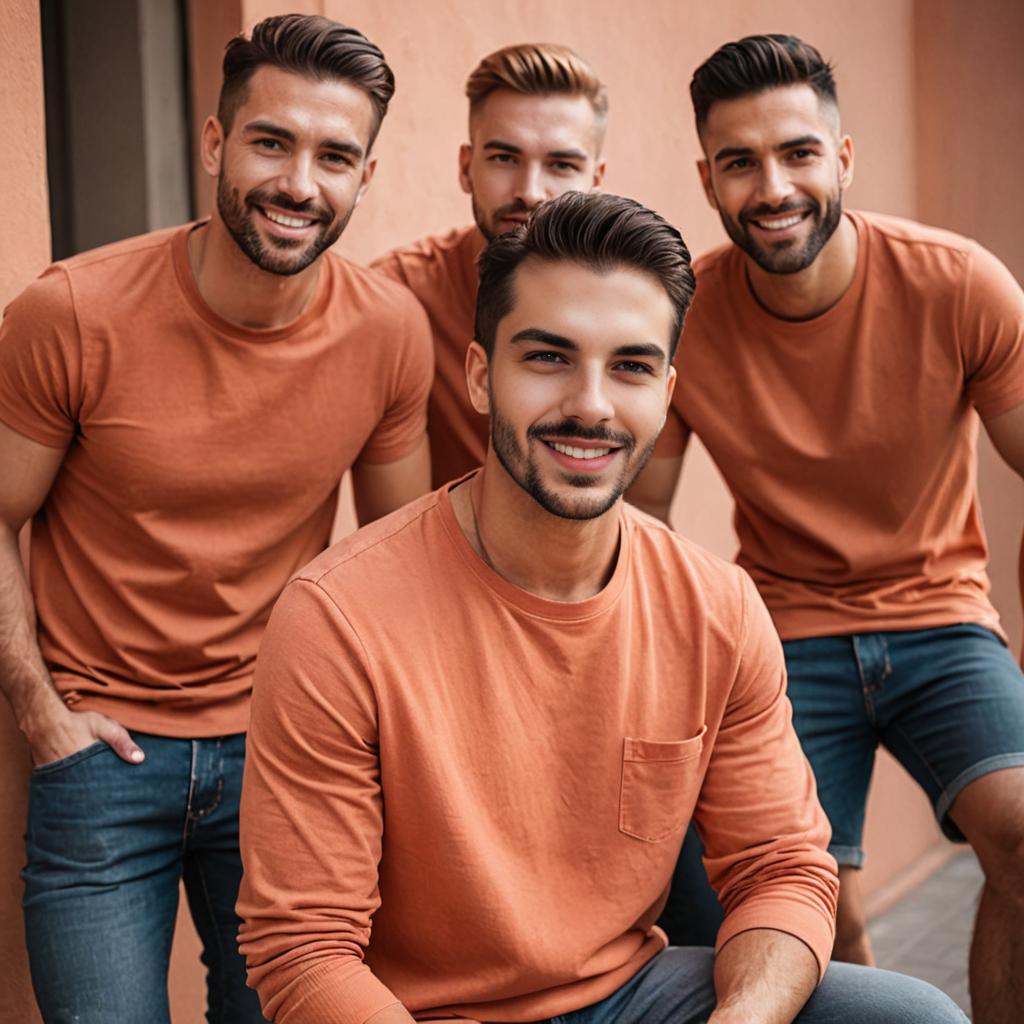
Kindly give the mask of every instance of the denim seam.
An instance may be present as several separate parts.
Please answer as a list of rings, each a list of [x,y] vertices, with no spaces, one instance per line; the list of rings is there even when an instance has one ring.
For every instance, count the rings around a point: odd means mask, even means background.
[[[189,829],[192,821],[191,808],[196,782],[197,741],[191,740],[191,753],[189,773],[189,786],[186,803],[182,840],[182,853],[186,850],[189,838]]]
[[[226,972],[225,967],[227,960],[221,940],[221,933],[216,923],[217,919],[209,894],[201,859],[196,857],[196,869],[202,892],[206,912],[212,924],[219,961],[219,969],[217,973],[219,988],[219,1000],[220,1018],[222,1022],[227,1004],[226,981]],[[208,986],[212,972],[208,971]],[[207,1008],[212,1011],[212,1005]]]
[[[837,845],[829,844],[828,851],[836,860],[839,866],[844,866],[858,868],[862,867],[865,861],[865,852],[862,846]]]
[[[1018,753],[1006,753],[990,757],[961,772],[940,794],[935,811],[939,824],[946,817],[953,802],[968,784],[999,769],[1024,766],[1024,752]]]
[[[897,724],[892,724],[887,728],[904,739],[907,745],[917,756],[919,760],[924,766],[939,790],[941,795],[943,788],[942,780],[936,773],[930,760],[908,734]],[[889,744],[883,741],[885,747],[906,770],[906,766],[902,764],[899,755],[893,750]]]

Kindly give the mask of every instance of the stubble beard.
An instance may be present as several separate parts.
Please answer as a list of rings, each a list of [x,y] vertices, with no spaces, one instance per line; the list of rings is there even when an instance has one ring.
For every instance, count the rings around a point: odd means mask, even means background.
[[[621,448],[622,467],[618,478],[608,491],[595,495],[588,501],[583,492],[602,486],[602,482],[587,474],[566,474],[563,478],[566,484],[580,492],[578,500],[571,503],[544,485],[536,458],[524,452],[513,427],[495,408],[492,393],[491,398],[491,442],[499,462],[514,482],[549,513],[563,519],[582,521],[598,518],[610,510],[624,493],[651,456],[657,439],[657,435],[640,451],[636,452],[636,442],[633,436],[585,429],[571,421],[551,425],[537,424],[527,430],[527,440],[543,445],[542,435],[605,441]]]
[[[280,276],[290,276],[300,273],[313,263],[340,238],[354,210],[354,206],[350,207],[341,218],[323,221],[317,234],[307,242],[297,239],[273,238],[270,249],[256,228],[255,219],[257,214],[248,204],[260,202],[298,213],[310,213],[318,210],[310,204],[296,204],[285,195],[253,192],[247,196],[247,202],[243,203],[238,190],[230,187],[223,175],[219,176],[216,196],[218,213],[233,240],[248,259],[263,271]]]
[[[741,213],[738,220],[722,215],[722,223],[730,239],[766,273],[784,275],[797,273],[812,265],[840,224],[843,210],[841,192],[837,190],[826,202],[824,211],[816,201],[800,205],[789,205],[774,209],[762,206]],[[809,210],[813,221],[812,230],[801,246],[796,240],[790,239],[766,247],[752,236],[746,223],[764,216]]]

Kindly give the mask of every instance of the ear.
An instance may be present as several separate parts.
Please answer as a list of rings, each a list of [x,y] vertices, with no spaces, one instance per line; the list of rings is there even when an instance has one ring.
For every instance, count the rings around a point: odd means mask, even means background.
[[[707,200],[709,204],[713,209],[718,210],[717,199],[715,195],[711,178],[711,169],[708,160],[704,158],[697,160],[697,167],[702,186]]]
[[[355,198],[354,205],[358,205],[367,191],[374,176],[377,164],[377,157],[371,157],[365,162],[359,187]]]
[[[209,116],[204,123],[201,133],[200,144],[200,158],[204,171],[212,177],[217,177],[220,173],[222,167],[225,137],[223,127],[216,116]]]
[[[666,417],[670,406],[677,380],[677,372],[674,365],[670,365],[667,375],[666,383],[665,413]]]
[[[470,143],[463,143],[460,147],[458,158],[459,172],[459,179],[460,185],[464,193],[472,195],[472,185],[470,175],[470,165],[472,157],[472,147]]]
[[[465,368],[468,394],[473,408],[480,414],[489,415],[490,411],[488,380],[488,357],[482,345],[476,341],[472,341],[468,347],[465,362]]]
[[[840,169],[839,180],[840,187],[844,191],[849,188],[853,181],[854,171],[854,147],[850,135],[844,135],[838,144],[838,156]]]
[[[592,188],[599,191],[604,178],[606,170],[606,160],[602,158],[596,163],[593,175]]]

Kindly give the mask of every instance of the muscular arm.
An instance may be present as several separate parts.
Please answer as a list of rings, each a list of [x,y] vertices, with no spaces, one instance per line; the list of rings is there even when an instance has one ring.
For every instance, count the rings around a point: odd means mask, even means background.
[[[714,978],[718,1005],[709,1019],[709,1024],[789,1024],[797,1015],[813,991],[818,981],[818,966],[814,954],[802,941],[786,933],[769,929],[753,929],[736,935],[724,945],[716,957]]]
[[[352,469],[353,492],[359,525],[363,526],[399,508],[426,493],[430,490],[430,457],[428,440],[425,434],[416,449],[409,454],[392,462],[382,463],[357,462]]]
[[[0,493],[0,684],[28,741],[35,765],[62,758],[102,738],[122,757],[130,761],[142,761],[142,753],[126,731],[107,717],[93,712],[75,713],[66,708],[55,689],[37,644],[35,609],[18,549],[18,531],[43,503],[64,458],[64,451],[36,443],[0,423],[0,478],[6,482]]]

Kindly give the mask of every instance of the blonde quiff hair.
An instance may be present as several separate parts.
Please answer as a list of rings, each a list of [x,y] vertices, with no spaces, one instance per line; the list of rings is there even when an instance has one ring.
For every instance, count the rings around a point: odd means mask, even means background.
[[[527,95],[563,94],[571,96],[580,95],[588,99],[596,116],[599,134],[603,135],[608,113],[607,89],[590,66],[572,49],[561,45],[540,43],[511,45],[498,50],[483,58],[466,80],[465,93],[469,100],[471,117],[493,91],[504,89]]]

